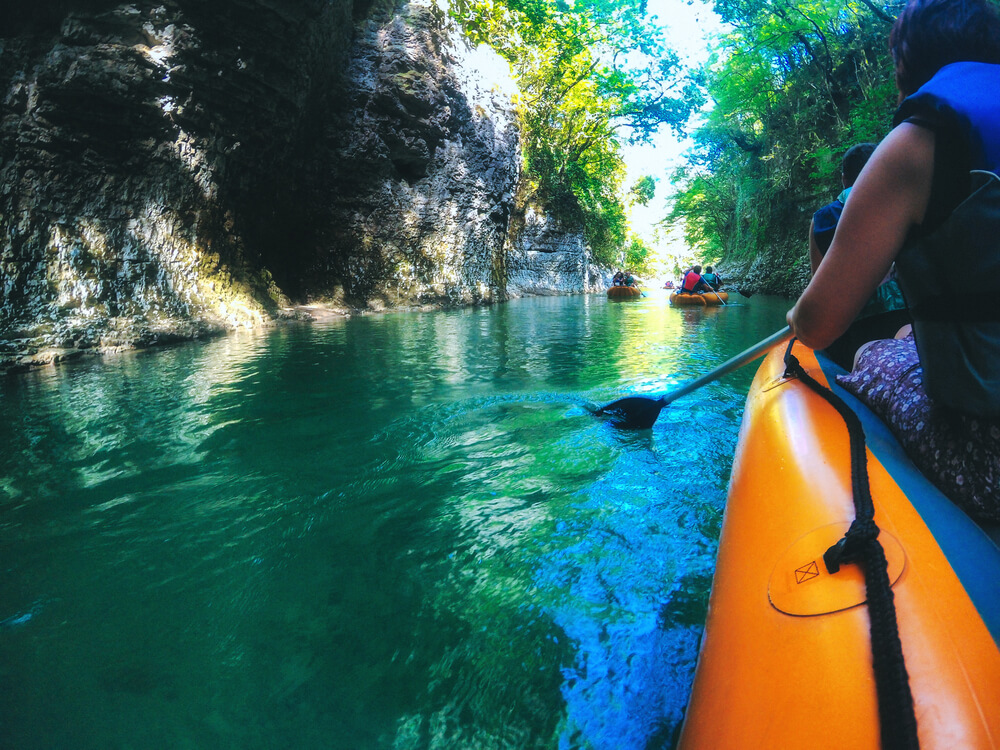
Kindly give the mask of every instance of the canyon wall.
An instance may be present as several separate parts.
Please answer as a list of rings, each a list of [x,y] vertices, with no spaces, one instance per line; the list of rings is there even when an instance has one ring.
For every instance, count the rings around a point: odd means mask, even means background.
[[[170,0],[124,3],[84,0],[9,11],[0,33],[0,74],[5,96],[0,125],[0,357],[17,358],[46,349],[84,351],[148,345],[291,316],[300,304],[316,303],[344,312],[494,302],[525,294],[582,292],[604,283],[589,261],[580,228],[562,226],[536,207],[517,205],[521,158],[515,108],[517,91],[502,60],[486,49],[470,49],[434,2],[395,3],[358,0]]]

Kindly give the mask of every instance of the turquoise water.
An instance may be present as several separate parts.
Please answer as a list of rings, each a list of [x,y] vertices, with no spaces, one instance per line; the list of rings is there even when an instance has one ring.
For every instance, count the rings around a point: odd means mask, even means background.
[[[516,300],[496,307],[292,325],[159,351],[121,355],[0,379],[0,746],[15,748],[668,748],[687,701],[706,605],[729,471],[753,365],[674,403],[647,432],[617,431],[587,409],[627,394],[660,392],[701,374],[781,327],[788,301],[756,297],[725,308],[671,309],[662,290],[637,301],[610,302],[602,295]]]

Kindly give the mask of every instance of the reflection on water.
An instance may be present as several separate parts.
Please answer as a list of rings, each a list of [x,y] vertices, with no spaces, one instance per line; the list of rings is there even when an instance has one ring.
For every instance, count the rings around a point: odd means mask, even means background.
[[[785,303],[761,298],[723,308],[672,310],[662,292],[631,303],[610,303],[602,296],[519,300],[492,308],[363,318],[234,335],[221,340],[40,371],[0,381],[0,551],[0,724],[8,747],[390,748],[481,747],[645,748],[669,746],[687,699],[708,591],[728,474],[751,367],[670,405],[650,432],[620,432],[590,415],[587,407],[636,392],[660,392],[704,372],[782,326]]]

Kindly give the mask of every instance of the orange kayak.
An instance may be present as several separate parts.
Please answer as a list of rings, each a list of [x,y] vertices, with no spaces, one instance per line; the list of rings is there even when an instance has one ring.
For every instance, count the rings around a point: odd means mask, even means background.
[[[607,289],[607,297],[614,299],[626,299],[638,297],[642,294],[638,287],[620,286],[613,286]]]
[[[749,393],[731,478],[705,632],[679,747],[718,750],[752,748],[873,750],[881,746],[864,574],[852,563],[830,575],[822,554],[839,539],[854,518],[847,428],[835,409],[798,379],[783,379],[785,344],[770,353],[760,368]],[[861,419],[866,438],[868,470],[880,541],[885,549],[920,744],[922,749],[1000,748],[1000,551],[984,532],[915,470],[885,426],[853,397],[835,385],[835,391]],[[837,367],[796,342],[793,352],[809,374],[825,386],[833,382]]]
[[[670,303],[675,306],[717,306],[728,302],[728,293],[720,291],[721,292],[701,293],[690,293],[674,292],[669,297]]]

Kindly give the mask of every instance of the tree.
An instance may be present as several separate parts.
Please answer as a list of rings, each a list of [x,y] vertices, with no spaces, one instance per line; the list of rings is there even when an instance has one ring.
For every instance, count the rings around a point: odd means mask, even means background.
[[[528,201],[538,202],[564,219],[582,225],[596,261],[611,265],[627,241],[627,220],[620,194],[624,172],[620,144],[625,140],[646,140],[660,125],[679,129],[704,99],[694,80],[685,77],[675,54],[665,48],[661,31],[646,15],[645,0],[452,0],[451,14],[474,43],[486,43],[502,54],[510,63],[523,94],[519,113],[522,121]]]
[[[632,205],[640,205],[644,206],[648,205],[655,195],[656,189],[656,179],[648,175],[644,175],[634,183],[629,192],[629,200]]]
[[[804,277],[805,239],[812,211],[837,191],[841,153],[859,141],[877,141],[888,131],[894,104],[892,65],[885,42],[892,14],[876,3],[840,0],[716,0],[715,9],[732,29],[721,39],[705,70],[706,87],[715,107],[694,134],[697,152],[682,175],[671,218],[684,221],[690,243],[733,265],[748,265],[759,256],[768,260],[761,267],[784,270],[771,278],[754,280],[765,290],[791,292]]]
[[[650,271],[650,263],[652,259],[652,250],[639,236],[631,235],[624,252],[623,265],[628,269],[640,275],[647,275]]]

